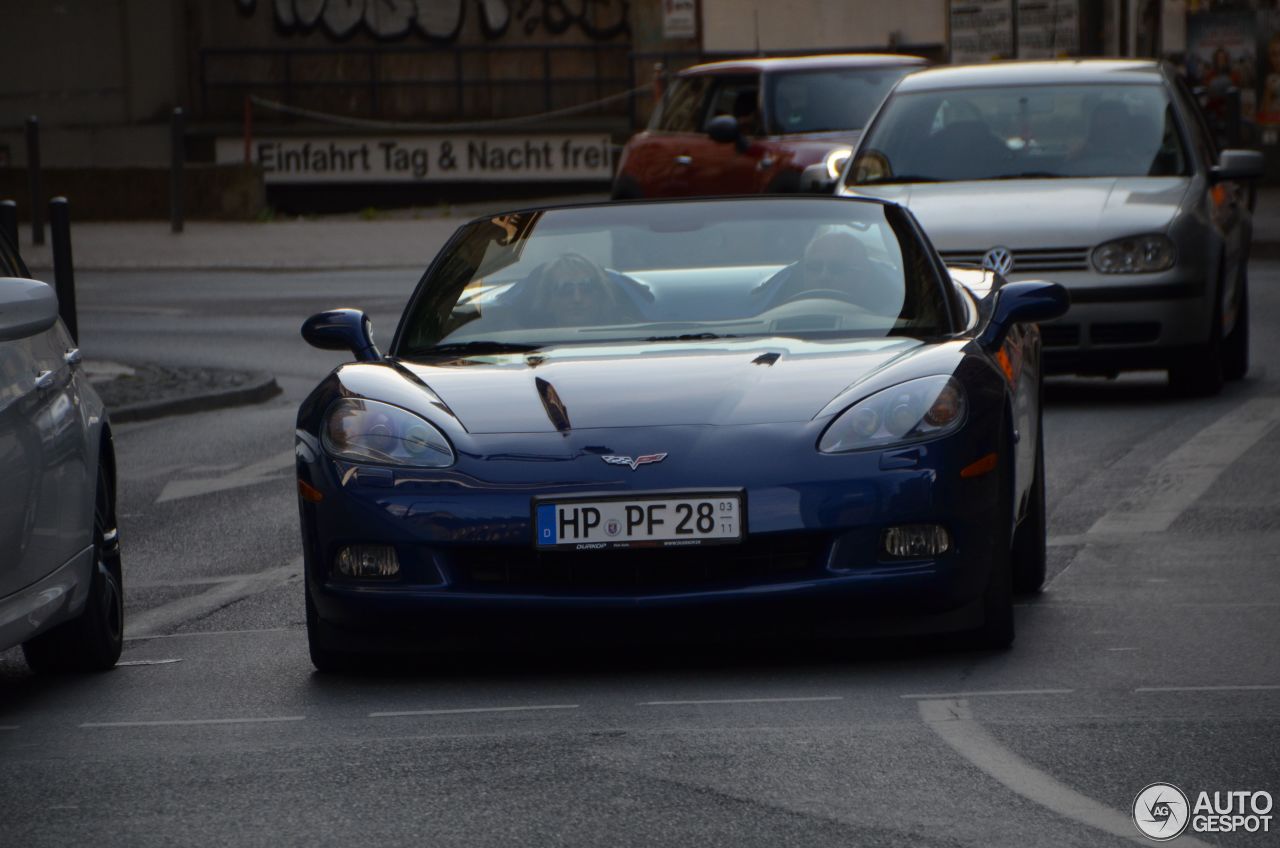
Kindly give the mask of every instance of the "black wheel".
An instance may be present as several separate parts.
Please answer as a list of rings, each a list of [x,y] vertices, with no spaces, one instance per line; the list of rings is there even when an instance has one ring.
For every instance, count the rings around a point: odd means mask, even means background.
[[[1016,592],[1024,594],[1035,594],[1040,592],[1045,581],[1047,556],[1046,543],[1046,519],[1042,419],[1041,415],[1041,429],[1037,435],[1035,470],[1025,516],[1015,531],[1012,555],[1013,585]]]
[[[1247,374],[1249,367],[1249,320],[1247,274],[1242,269],[1240,283],[1240,303],[1234,327],[1223,343],[1223,372],[1226,380],[1241,380]]]
[[[1169,380],[1171,388],[1176,394],[1186,397],[1206,397],[1216,395],[1221,392],[1224,382],[1224,348],[1222,332],[1221,287],[1215,299],[1209,342],[1200,347],[1169,369]]]
[[[93,531],[93,572],[85,608],[78,617],[32,639],[22,646],[28,666],[37,673],[55,673],[79,671],[106,671],[114,667],[122,651],[124,621],[122,576],[118,535],[110,485],[104,468],[100,466],[98,472]]]
[[[361,664],[359,655],[333,649],[328,642],[327,626],[320,619],[311,599],[310,590],[306,585],[308,581],[304,581],[307,633],[310,658],[316,670],[322,673],[347,673],[357,670]]]
[[[1014,639],[1013,591],[1010,534],[1013,518],[1011,461],[1001,461],[999,523],[992,536],[991,566],[987,585],[983,597],[983,623],[970,634],[973,645],[980,648],[1002,650],[1010,647]],[[1006,447],[1005,456],[1012,457],[1012,445]]]

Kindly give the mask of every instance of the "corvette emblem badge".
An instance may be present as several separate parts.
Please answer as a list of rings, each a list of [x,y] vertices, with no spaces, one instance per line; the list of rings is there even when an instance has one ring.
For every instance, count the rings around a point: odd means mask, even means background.
[[[667,453],[658,453],[656,454],[643,455],[634,458],[627,456],[603,455],[601,457],[604,462],[614,465],[625,465],[630,467],[634,471],[641,465],[660,462],[667,457]]]

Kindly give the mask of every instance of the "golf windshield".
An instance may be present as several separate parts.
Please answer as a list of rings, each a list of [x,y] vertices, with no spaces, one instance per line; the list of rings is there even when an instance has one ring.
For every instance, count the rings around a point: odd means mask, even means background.
[[[976,180],[1186,175],[1188,158],[1165,88],[1151,84],[1096,84],[986,87],[896,94],[886,103],[860,147],[848,179],[853,184]]]
[[[930,337],[952,332],[949,303],[934,257],[905,212],[892,204],[833,198],[782,198],[637,203],[527,211],[494,216],[466,224],[446,247],[421,282],[398,331],[395,354],[411,356],[462,350],[529,348],[555,344],[759,337],[829,338]]]

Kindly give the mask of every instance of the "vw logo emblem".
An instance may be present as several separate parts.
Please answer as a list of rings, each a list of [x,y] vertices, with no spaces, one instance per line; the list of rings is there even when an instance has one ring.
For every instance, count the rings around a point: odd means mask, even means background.
[[[998,246],[988,250],[982,257],[982,267],[996,272],[1002,275],[1006,275],[1013,269],[1014,263],[1012,251],[1006,247]]]

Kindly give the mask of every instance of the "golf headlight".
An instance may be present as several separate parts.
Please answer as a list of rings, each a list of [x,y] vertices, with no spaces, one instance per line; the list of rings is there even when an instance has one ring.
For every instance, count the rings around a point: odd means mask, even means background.
[[[422,418],[404,409],[376,401],[342,397],[333,403],[327,412],[322,431],[322,444],[331,455],[348,461],[436,468],[451,466],[455,460],[455,455],[446,438],[436,427]]]
[[[1169,269],[1175,264],[1176,252],[1173,242],[1164,235],[1152,234],[1114,240],[1098,246],[1092,253],[1093,264],[1098,271],[1105,274],[1151,273]]]
[[[834,181],[838,179],[845,164],[848,160],[852,153],[852,147],[838,147],[827,153],[824,159],[824,165],[829,178]]]
[[[881,448],[938,437],[956,431],[964,422],[967,404],[963,387],[953,377],[939,375],[912,380],[877,392],[842,412],[825,431],[819,441],[818,448],[825,453],[838,453],[873,448]]]

